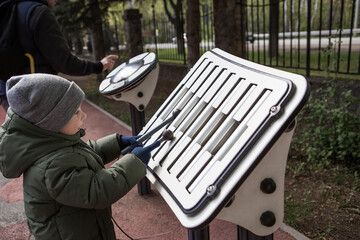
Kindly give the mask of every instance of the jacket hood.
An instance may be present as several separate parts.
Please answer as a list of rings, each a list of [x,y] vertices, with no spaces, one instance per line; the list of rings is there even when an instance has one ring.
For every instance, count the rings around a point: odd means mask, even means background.
[[[71,146],[80,142],[80,138],[85,135],[85,131],[83,129],[74,135],[66,135],[45,130],[34,125],[16,114],[9,108],[4,122],[0,129],[0,169],[3,175],[8,178],[17,178],[40,158],[45,155],[64,147]]]

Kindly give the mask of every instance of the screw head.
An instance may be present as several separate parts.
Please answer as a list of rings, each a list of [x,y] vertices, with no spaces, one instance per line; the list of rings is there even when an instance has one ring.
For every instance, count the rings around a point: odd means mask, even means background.
[[[277,115],[280,111],[280,106],[272,106],[270,109],[270,113],[272,117],[273,115],[273,117]]]
[[[272,227],[276,222],[276,218],[273,212],[269,211],[264,212],[261,216],[260,219],[261,224],[267,227]]]
[[[264,178],[260,184],[260,188],[263,193],[270,194],[274,192],[275,192],[276,188],[276,184],[274,180],[271,178],[265,178],[265,180]]]
[[[270,109],[271,114],[272,113],[276,113],[278,110],[279,109],[275,106],[272,106]]]
[[[212,185],[211,185],[207,187],[206,191],[208,196],[211,196],[215,194],[216,190],[216,186]]]

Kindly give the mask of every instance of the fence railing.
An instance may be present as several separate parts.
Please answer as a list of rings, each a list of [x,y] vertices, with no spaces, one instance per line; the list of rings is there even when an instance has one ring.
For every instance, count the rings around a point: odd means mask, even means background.
[[[336,72],[344,74],[360,74],[360,32],[358,14],[360,0],[248,0],[245,5],[242,1],[238,3],[238,7],[246,7],[246,58],[251,61],[270,66],[282,68],[303,69],[308,74],[312,71],[321,71]],[[175,26],[164,16],[142,21],[144,50],[156,52],[160,61],[178,62],[186,65],[187,43],[186,33],[181,33],[185,41],[178,41]],[[215,47],[214,23],[212,10],[208,8],[201,8],[209,10],[206,12],[202,11],[201,19],[200,46],[201,54]],[[273,17],[271,15],[270,6],[278,8],[276,26],[277,32],[270,32]],[[270,39],[275,34],[276,39],[276,52],[270,54]],[[119,51],[124,47],[123,43],[119,42]]]
[[[288,68],[303,69],[308,73],[310,71],[325,71],[342,73],[347,74],[360,74],[360,40],[357,15],[359,10],[359,0],[338,1],[330,0],[302,0],[296,1],[292,0],[274,1],[270,0],[270,4],[266,4],[264,0],[250,0],[246,6],[247,12],[247,31],[252,33],[255,41],[247,43],[247,58],[252,61],[271,66]],[[271,13],[270,8],[271,4],[275,4],[278,8],[278,51],[274,58],[269,56],[269,38],[271,33],[268,30],[271,24],[270,17]]]

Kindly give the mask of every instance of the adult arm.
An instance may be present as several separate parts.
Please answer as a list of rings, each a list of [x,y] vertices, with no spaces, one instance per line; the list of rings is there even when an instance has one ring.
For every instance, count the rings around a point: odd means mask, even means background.
[[[35,44],[38,49],[48,64],[57,72],[61,72],[70,75],[86,75],[94,73],[100,73],[105,70],[112,68],[114,64],[114,60],[118,56],[112,55],[106,57],[100,61],[95,62],[79,58],[72,54],[65,38],[61,31],[61,28],[52,10],[45,6],[40,6],[35,9],[30,20],[29,24],[33,34]]]

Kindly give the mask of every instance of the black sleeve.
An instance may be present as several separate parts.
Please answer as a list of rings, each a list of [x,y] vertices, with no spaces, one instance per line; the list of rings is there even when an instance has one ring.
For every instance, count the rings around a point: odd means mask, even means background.
[[[78,58],[78,57],[72,54],[64,37],[61,31],[61,28],[53,12],[46,5],[35,8],[29,24],[33,34],[35,44],[45,59],[52,67],[55,71],[64,73],[70,75],[86,75],[94,73],[101,73],[103,68],[102,62],[94,62]]]

